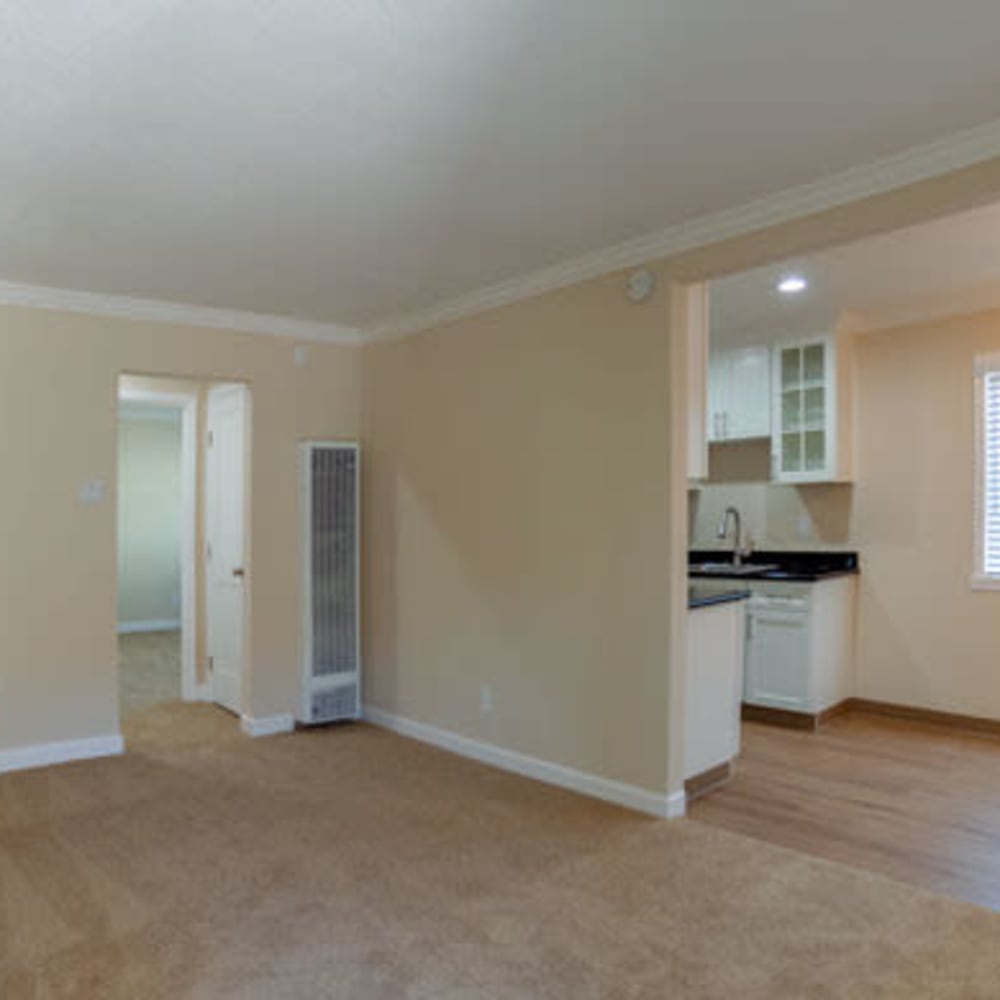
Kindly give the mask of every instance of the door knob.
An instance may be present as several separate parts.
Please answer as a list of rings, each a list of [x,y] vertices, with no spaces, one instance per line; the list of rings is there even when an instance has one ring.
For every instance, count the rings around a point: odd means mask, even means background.
[[[239,578],[243,578],[245,575],[245,571],[243,567],[237,567],[232,570],[232,576]]]

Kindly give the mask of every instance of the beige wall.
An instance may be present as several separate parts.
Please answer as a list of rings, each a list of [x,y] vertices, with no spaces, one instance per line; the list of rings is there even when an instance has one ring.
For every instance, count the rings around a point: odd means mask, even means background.
[[[367,494],[366,700],[381,709],[649,790],[665,790],[667,755],[668,449],[668,296],[663,288],[642,307],[627,302],[621,275],[541,297],[439,330],[367,350],[364,375]],[[493,685],[494,713],[480,712],[480,688]]]
[[[396,342],[365,348],[363,388],[366,448],[366,699],[381,709],[660,793],[678,790],[683,724],[684,577],[688,527],[684,435],[678,417],[686,410],[686,389],[666,280],[698,280],[747,268],[995,200],[1000,188],[1000,160],[679,256],[659,265],[660,292],[642,309],[624,302],[622,275],[578,285]],[[845,536],[843,498],[803,499],[822,532]],[[495,711],[485,716],[478,707],[481,683],[495,687]]]
[[[862,697],[1000,719],[1000,592],[973,592],[969,586],[973,567],[973,359],[976,353],[1000,351],[1000,311],[865,336],[858,343],[860,451],[853,537],[862,553],[863,565],[858,678]]]
[[[162,411],[166,416],[143,417],[130,413],[118,419],[118,481],[117,500],[118,522],[118,623],[123,624],[180,620],[181,508],[181,438],[180,411]]]
[[[249,587],[252,621],[247,710],[258,717],[292,711],[297,691],[299,604],[297,440],[313,437],[354,436],[359,430],[359,351],[331,346],[309,346],[307,367],[295,367],[291,340],[8,307],[0,308],[0,463],[5,483],[0,499],[0,748],[101,735],[117,730],[116,665],[116,581],[114,492],[117,376],[121,371],[250,382],[253,395],[253,460],[251,494],[252,567]],[[108,497],[99,505],[84,508],[76,499],[79,483],[98,476],[108,482]]]
[[[297,684],[298,622],[297,439],[354,435],[358,431],[362,359],[366,434],[367,693],[376,705],[658,791],[663,789],[665,747],[676,748],[682,720],[678,689],[683,641],[682,561],[686,547],[683,434],[676,418],[686,404],[682,365],[668,363],[669,310],[663,289],[642,309],[625,305],[619,276],[568,289],[399,342],[363,350],[310,347],[311,365],[296,370],[288,340],[6,307],[0,309],[0,462],[6,482],[0,497],[0,748],[105,734],[116,729],[114,503],[80,508],[75,497],[80,481],[99,475],[113,484],[115,457],[115,380],[120,371],[251,382],[253,396],[251,655],[248,711],[261,716],[292,710]],[[1000,159],[964,171],[682,255],[661,266],[662,274],[696,281],[995,200],[1000,190]],[[487,718],[478,713],[478,684],[494,683],[497,711]]]

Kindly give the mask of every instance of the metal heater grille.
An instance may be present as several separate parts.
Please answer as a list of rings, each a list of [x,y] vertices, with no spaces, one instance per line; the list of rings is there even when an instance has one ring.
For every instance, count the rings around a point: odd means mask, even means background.
[[[308,604],[306,681],[308,689],[304,704],[308,722],[325,722],[357,717],[359,713],[359,669],[358,615],[359,603],[358,556],[358,488],[359,458],[357,445],[315,445],[308,445],[307,477],[308,510],[307,539],[308,564],[307,571]]]

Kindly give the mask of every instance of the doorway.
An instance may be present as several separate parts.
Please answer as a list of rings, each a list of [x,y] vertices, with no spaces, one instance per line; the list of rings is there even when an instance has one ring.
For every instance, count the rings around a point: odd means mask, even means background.
[[[213,702],[238,715],[243,714],[246,613],[246,504],[249,463],[249,388],[241,385],[123,374],[118,386],[118,582],[119,692],[122,717],[134,719],[159,705],[180,700]]]

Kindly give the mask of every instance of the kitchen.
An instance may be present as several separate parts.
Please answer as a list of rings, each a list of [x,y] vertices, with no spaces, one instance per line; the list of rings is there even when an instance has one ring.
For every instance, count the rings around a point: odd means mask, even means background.
[[[703,425],[703,449],[689,447],[689,665],[687,675],[687,790],[694,817],[829,857],[837,857],[993,905],[1000,903],[1000,853],[996,849],[1000,778],[971,796],[939,763],[992,752],[988,774],[1000,773],[1000,673],[996,661],[997,584],[988,564],[992,456],[983,378],[1000,351],[1000,207],[995,206],[713,282],[707,293],[711,330],[701,373],[693,363],[692,426]],[[713,711],[729,724],[705,736],[706,705],[722,700]],[[888,860],[892,848],[920,836],[920,851]],[[924,811],[918,815],[914,784],[933,781]],[[976,834],[955,827],[959,815],[976,817]],[[909,758],[912,762],[903,778],[891,766]],[[878,831],[859,847],[862,824]],[[702,677],[713,654],[715,681]],[[793,832],[790,818],[809,821]]]
[[[744,277],[716,282],[708,293],[711,328],[705,392],[693,396],[706,399],[707,475],[690,480],[691,544],[689,555],[691,663],[704,661],[703,614],[698,613],[708,600],[740,602],[730,615],[739,619],[744,641],[731,658],[737,679],[727,686],[739,692],[739,718],[809,730],[847,706],[854,692],[858,553],[845,548],[756,548],[763,533],[760,504],[739,504],[741,488],[753,484],[804,491],[812,487],[849,489],[854,475],[853,341],[849,333],[836,329],[808,336],[794,325],[783,338],[768,337],[756,327],[748,345],[745,329],[733,330],[732,316],[745,315],[745,300],[755,294],[771,297],[772,291],[756,274],[751,285]],[[724,761],[721,743],[714,757],[688,751],[687,787],[689,799],[707,793],[732,776],[732,759]],[[773,285],[774,305],[808,292],[808,280],[796,273],[786,273]],[[697,720],[704,667],[689,666],[689,703]],[[706,537],[705,520],[713,499],[725,502],[711,538]],[[804,517],[799,527],[804,537],[811,534],[811,521]],[[702,505],[702,492],[711,497]]]

